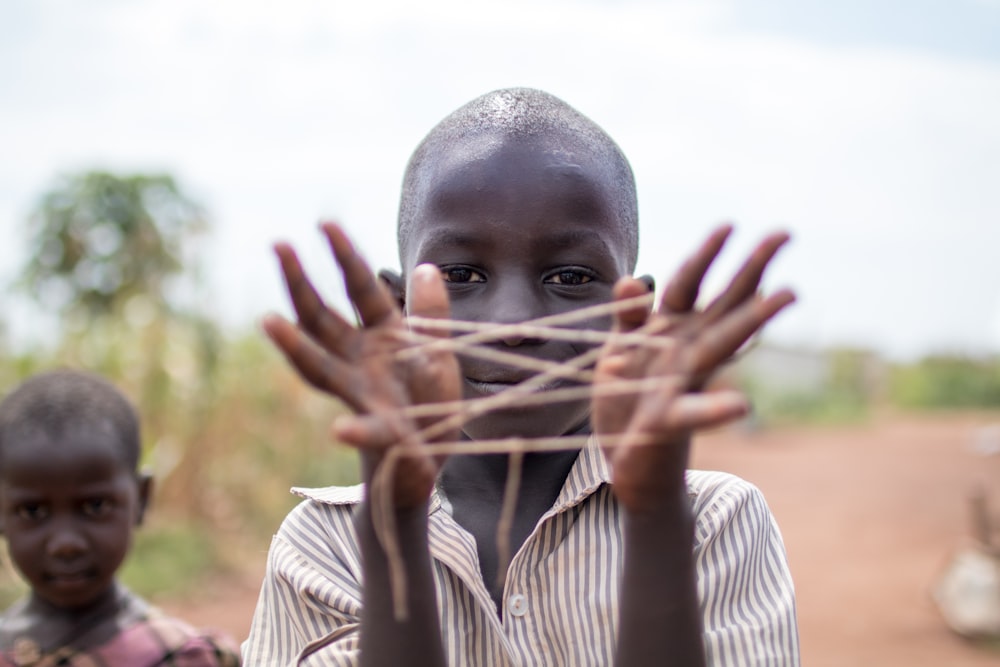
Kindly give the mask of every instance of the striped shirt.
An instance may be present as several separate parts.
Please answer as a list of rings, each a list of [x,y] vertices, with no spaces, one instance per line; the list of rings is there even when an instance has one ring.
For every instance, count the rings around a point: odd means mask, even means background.
[[[608,466],[596,446],[581,451],[554,506],[546,513],[510,563],[504,588],[502,616],[498,614],[479,570],[475,539],[451,517],[447,501],[439,491],[432,495],[428,528],[444,645],[449,664],[500,667],[536,665],[575,667],[613,665],[623,558],[623,515],[610,488]],[[781,536],[761,493],[752,484],[722,472],[688,471],[687,482],[694,512],[697,588],[703,615],[704,642],[708,665],[799,665],[799,653],[793,588]],[[266,573],[249,636],[242,649],[247,666],[352,666],[358,664],[362,574],[360,549],[353,525],[353,511],[363,498],[361,486],[292,490],[307,499],[289,514],[271,543]]]

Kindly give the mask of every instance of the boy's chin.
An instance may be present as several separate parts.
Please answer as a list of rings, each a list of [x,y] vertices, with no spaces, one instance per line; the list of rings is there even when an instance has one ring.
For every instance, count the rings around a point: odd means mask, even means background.
[[[496,440],[514,438],[539,439],[560,437],[589,431],[589,412],[587,403],[523,407],[498,410],[469,421],[462,429],[463,433],[472,440]]]

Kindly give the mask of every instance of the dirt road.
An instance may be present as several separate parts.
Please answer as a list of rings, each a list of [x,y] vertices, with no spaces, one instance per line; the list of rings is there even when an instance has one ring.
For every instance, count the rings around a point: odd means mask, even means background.
[[[981,427],[1000,421],[999,413],[992,416],[883,417],[868,425],[822,429],[775,429],[748,436],[731,429],[701,437],[694,452],[694,467],[728,470],[753,482],[763,490],[783,532],[797,588],[799,620],[804,663],[813,667],[884,665],[971,667],[1000,665],[1000,653],[974,648],[948,631],[928,593],[953,554],[968,543],[970,536],[969,495],[977,484],[988,490],[995,514],[1000,518],[1000,453],[985,457],[970,446]],[[240,637],[245,637],[257,592],[257,581],[231,582],[196,599],[165,601],[163,606],[200,624],[220,626]],[[264,558],[262,545],[252,572],[259,572]]]

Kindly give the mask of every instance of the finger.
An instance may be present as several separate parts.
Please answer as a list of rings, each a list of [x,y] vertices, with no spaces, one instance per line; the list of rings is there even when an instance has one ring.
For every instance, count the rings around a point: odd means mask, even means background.
[[[398,310],[392,297],[377,279],[363,258],[359,255],[342,229],[334,223],[323,223],[321,227],[326,236],[343,275],[347,292],[364,326],[369,327],[377,326],[398,316]]]
[[[325,352],[297,328],[281,316],[271,314],[265,317],[261,324],[266,334],[302,378],[313,387],[336,396],[342,400],[355,410],[360,411],[364,408],[356,396],[350,380],[349,367],[346,363],[332,355]]]
[[[633,331],[644,325],[648,320],[650,313],[649,306],[637,305],[633,307],[616,310],[614,326],[616,331],[629,332]],[[613,289],[613,301],[622,301],[648,294],[649,290],[647,283],[642,280],[629,277],[623,277],[616,282]]]
[[[766,298],[755,298],[745,303],[702,331],[697,340],[693,349],[692,370],[695,376],[714,371],[717,366],[729,358],[772,318],[783,309],[795,301],[795,294],[789,290],[782,290]]]
[[[413,271],[407,291],[409,295],[408,312],[415,316],[438,319],[450,319],[450,305],[447,290],[441,277],[441,273],[437,266],[430,264],[421,264]],[[449,330],[433,328],[424,329],[416,328],[422,333],[437,337],[447,338],[450,334]]]
[[[602,348],[600,361],[597,366],[595,379],[600,378],[606,383],[610,377],[620,378],[641,376],[643,368],[656,353],[656,348],[642,346],[634,342],[625,342],[618,336],[612,335]],[[649,306],[640,304],[616,310],[614,316],[613,333],[631,333],[638,330],[649,322],[650,311]],[[616,282],[613,291],[613,299],[619,302],[648,294],[648,288],[643,281],[629,277],[623,277]]]
[[[403,436],[397,427],[397,423],[393,420],[381,415],[343,415],[336,418],[332,425],[332,434],[335,439],[343,443],[358,449],[379,451],[387,449],[402,440]]]
[[[667,284],[661,298],[659,310],[664,313],[687,313],[692,309],[697,299],[702,281],[712,263],[718,255],[732,231],[732,225],[723,225],[711,233],[699,249],[685,261]]]
[[[734,277],[723,293],[712,302],[706,310],[706,318],[710,320],[716,319],[755,295],[759,287],[761,279],[766,268],[780,248],[787,243],[790,237],[787,232],[778,232],[769,235],[760,243]]]
[[[698,430],[720,426],[745,416],[749,411],[749,405],[745,397],[738,391],[720,391],[714,392],[684,394],[673,401],[666,414],[665,425],[669,432]]]
[[[361,415],[342,415],[335,419],[330,430],[334,439],[365,454],[375,454],[377,460],[380,455],[395,447],[403,448],[410,456],[422,459],[429,454],[427,448],[419,440],[416,433],[397,415],[389,415],[382,413],[377,415],[373,414]],[[436,474],[432,468],[428,468],[428,474],[432,477]],[[443,462],[444,457],[429,457],[438,460]],[[417,465],[428,465],[426,460]]]
[[[336,312],[328,308],[306,275],[292,247],[285,243],[279,243],[273,247],[279,259],[285,283],[301,326],[312,338],[326,349],[340,353],[343,348],[342,340],[353,330],[353,326]]]

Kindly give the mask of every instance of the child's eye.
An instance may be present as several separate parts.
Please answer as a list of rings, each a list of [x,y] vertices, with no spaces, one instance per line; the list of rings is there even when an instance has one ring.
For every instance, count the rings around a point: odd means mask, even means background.
[[[86,516],[94,518],[99,518],[107,515],[113,510],[114,506],[113,502],[109,499],[105,498],[93,498],[83,502],[81,507],[82,513]]]
[[[485,277],[480,273],[472,269],[465,267],[441,267],[441,273],[444,281],[450,283],[468,283],[485,282]]]
[[[565,270],[554,273],[547,277],[545,282],[555,284],[572,286],[585,284],[592,281],[594,277],[589,274],[578,270]]]
[[[15,509],[16,516],[21,519],[29,521],[39,521],[47,518],[49,513],[47,507],[40,503],[24,503],[17,506]]]

